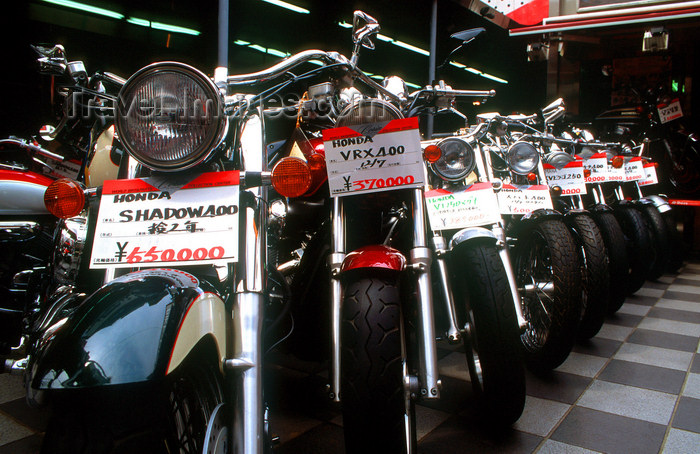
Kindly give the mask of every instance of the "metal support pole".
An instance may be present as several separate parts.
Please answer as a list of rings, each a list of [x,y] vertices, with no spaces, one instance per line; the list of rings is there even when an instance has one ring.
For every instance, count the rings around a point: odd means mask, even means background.
[[[229,0],[219,0],[218,32],[218,45],[217,66],[222,67],[228,67],[228,49],[229,27]]]
[[[433,0],[431,15],[430,47],[428,75],[428,82],[431,86],[434,82],[436,77],[436,57],[437,25],[437,6],[438,0]],[[433,134],[434,122],[433,114],[429,113],[427,118],[426,135],[425,139],[431,139]]]

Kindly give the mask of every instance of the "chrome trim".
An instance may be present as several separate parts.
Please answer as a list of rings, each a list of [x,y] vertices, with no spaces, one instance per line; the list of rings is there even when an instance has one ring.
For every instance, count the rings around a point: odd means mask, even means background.
[[[291,56],[284,60],[266,69],[257,72],[237,75],[229,75],[226,80],[228,85],[243,85],[266,81],[283,75],[292,68],[298,65],[312,60],[319,59],[336,63],[345,63],[350,66],[350,62],[346,58],[339,54],[320,50],[307,50]]]
[[[459,244],[463,242],[468,241],[475,238],[487,238],[492,239],[496,242],[499,242],[499,237],[493,232],[483,227],[469,227],[461,230],[454,234],[449,244],[450,249],[452,249]]]
[[[434,236],[432,240],[437,258],[437,262],[440,281],[445,298],[445,302],[447,313],[448,328],[446,334],[448,342],[453,343],[458,343],[461,339],[461,335],[458,326],[458,322],[454,297],[447,268],[446,257],[447,250],[444,238],[440,236]]]
[[[515,275],[509,253],[509,249],[506,242],[505,230],[503,229],[501,225],[496,225],[492,228],[494,233],[499,239],[499,256],[504,266],[513,300],[517,320],[520,330],[524,329],[527,325],[527,321],[522,311],[521,300]]]
[[[343,289],[340,279],[340,269],[345,257],[346,240],[344,203],[342,198],[335,197],[333,201],[331,224],[332,228],[332,252],[329,258],[331,273],[331,350],[330,392],[329,397],[335,402],[340,402],[341,378],[341,334],[342,312]]]
[[[412,203],[414,248],[410,252],[409,262],[416,274],[417,305],[419,312],[417,319],[419,366],[419,375],[421,383],[421,397],[425,399],[436,399],[440,397],[439,378],[433,304],[432,285],[430,269],[431,259],[431,251],[427,246],[424,198],[422,189],[414,189]]]
[[[263,452],[264,442],[264,411],[262,385],[262,376],[263,372],[262,363],[262,327],[263,319],[264,295],[260,293],[245,292],[236,294],[233,300],[232,316],[233,330],[233,344],[234,352],[231,364],[246,364],[245,368],[237,371],[233,378],[233,394],[239,403],[232,408],[234,414],[231,434],[233,438],[231,452],[243,454],[259,454]]]

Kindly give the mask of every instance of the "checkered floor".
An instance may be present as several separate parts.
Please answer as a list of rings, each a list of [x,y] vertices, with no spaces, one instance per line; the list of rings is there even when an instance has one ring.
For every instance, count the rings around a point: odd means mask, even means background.
[[[526,410],[512,429],[495,433],[482,425],[474,407],[463,353],[453,349],[441,349],[441,368],[444,398],[427,406],[419,405],[417,411],[420,453],[597,453],[700,453],[700,261],[686,265],[678,275],[666,275],[656,282],[649,282],[623,305],[620,311],[608,319],[600,333],[591,341],[578,344],[566,362],[555,371],[544,376],[528,375]],[[326,379],[319,364],[296,363],[272,368],[269,374],[272,426],[281,439],[275,452],[289,454],[342,454],[342,422],[338,410],[325,400],[323,390]],[[39,449],[47,414],[28,408],[24,403],[19,377],[0,375],[0,454],[36,454]]]

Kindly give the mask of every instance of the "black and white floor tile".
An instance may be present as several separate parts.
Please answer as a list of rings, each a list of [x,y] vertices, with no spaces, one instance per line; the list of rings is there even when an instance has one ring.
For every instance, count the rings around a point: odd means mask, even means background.
[[[482,424],[474,406],[463,352],[453,348],[440,349],[440,361],[444,399],[417,406],[419,449],[420,454],[483,453],[567,453],[576,454],[605,453],[661,453],[665,454],[700,453],[700,262],[688,263],[678,275],[666,275],[656,282],[649,282],[625,303],[618,313],[609,317],[599,334],[594,339],[577,345],[566,362],[553,372],[542,376],[528,375],[526,407],[522,416],[510,430],[495,432]],[[273,429],[281,438],[275,452],[282,454],[338,454],[343,452],[342,419],[337,409],[324,398],[325,371],[316,364],[294,363],[274,367],[268,377],[274,385],[270,397]],[[0,375],[0,454],[34,454],[38,452],[46,419],[46,413],[28,408],[24,401],[19,377]]]

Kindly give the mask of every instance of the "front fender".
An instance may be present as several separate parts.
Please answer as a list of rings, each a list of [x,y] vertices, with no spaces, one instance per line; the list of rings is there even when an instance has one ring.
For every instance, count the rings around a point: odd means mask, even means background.
[[[168,269],[152,269],[132,273],[119,277],[85,299],[69,317],[60,320],[47,330],[29,367],[32,387],[36,389],[70,389],[143,382],[162,378],[176,368],[199,341],[208,336],[212,337],[222,363],[225,353],[226,312],[223,302],[210,285],[185,272]]]
[[[397,271],[402,271],[405,267],[406,259],[400,251],[384,245],[370,245],[358,249],[347,254],[341,266],[341,273],[360,268],[387,269]]]
[[[640,199],[639,202],[654,205],[660,213],[669,212],[672,208],[666,199],[660,196],[656,195],[650,195]]]
[[[533,224],[543,219],[562,219],[563,215],[557,210],[544,208],[532,211],[521,218],[516,222],[512,223],[509,229],[509,235],[516,236],[524,229],[528,228]]]
[[[469,227],[471,228],[466,228],[459,231],[454,235],[450,241],[450,249],[454,249],[456,246],[474,239],[486,239],[494,243],[498,243],[498,237],[492,231],[482,227]]]

